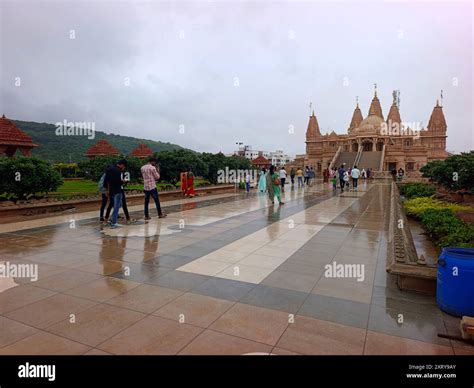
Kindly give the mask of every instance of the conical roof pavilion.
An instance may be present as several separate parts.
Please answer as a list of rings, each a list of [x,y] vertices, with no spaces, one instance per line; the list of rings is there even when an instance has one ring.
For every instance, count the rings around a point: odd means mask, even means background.
[[[23,156],[31,156],[31,149],[38,146],[37,144],[34,144],[32,138],[23,131],[18,128],[14,122],[5,117],[3,114],[0,120],[0,155],[5,155],[9,157],[14,156],[19,149]]]
[[[85,155],[89,158],[93,158],[97,156],[107,156],[111,155],[114,156],[118,156],[120,153],[117,149],[110,144],[107,140],[103,139],[101,140],[100,140],[94,145],[88,149]]]

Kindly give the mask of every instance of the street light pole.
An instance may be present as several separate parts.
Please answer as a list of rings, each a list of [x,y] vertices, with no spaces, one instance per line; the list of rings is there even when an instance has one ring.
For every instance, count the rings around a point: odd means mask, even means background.
[[[238,146],[237,155],[240,156],[241,156],[240,153],[240,146],[244,145],[243,144],[243,142],[239,141],[237,141],[236,144]],[[238,174],[234,174],[234,178],[235,188],[234,187],[235,193],[237,193],[237,177],[235,175],[237,175]],[[235,173],[237,172],[236,170]]]

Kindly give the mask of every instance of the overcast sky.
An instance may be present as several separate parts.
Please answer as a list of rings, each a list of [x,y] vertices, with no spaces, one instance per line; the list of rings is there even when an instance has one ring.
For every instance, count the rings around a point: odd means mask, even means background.
[[[314,107],[322,132],[334,130],[338,133],[346,133],[358,95],[364,118],[367,114],[375,82],[385,117],[392,101],[392,90],[400,89],[402,121],[427,123],[442,88],[444,92],[444,110],[448,126],[448,150],[463,151],[474,149],[473,100],[473,54],[472,2],[399,2],[395,3],[353,2],[184,2],[84,1],[68,2],[22,1],[8,2],[1,0],[1,87],[0,112],[14,119],[54,123],[60,121],[94,121],[96,130],[176,143],[198,151],[231,152],[239,141],[267,151],[281,149],[293,155],[303,153],[310,101]],[[19,76],[22,85],[14,85]],[[291,125],[295,133],[288,133]]]

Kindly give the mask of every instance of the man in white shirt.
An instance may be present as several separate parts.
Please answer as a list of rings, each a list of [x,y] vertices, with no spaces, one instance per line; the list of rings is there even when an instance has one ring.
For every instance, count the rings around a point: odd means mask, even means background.
[[[280,180],[281,184],[282,192],[284,192],[284,188],[285,182],[287,175],[287,173],[284,167],[281,167],[279,174],[280,176]]]
[[[250,186],[251,178],[250,174],[247,170],[245,177],[246,192],[249,193],[250,189]]]
[[[358,180],[360,176],[360,170],[356,167],[358,166],[353,166],[355,167],[351,170],[351,174],[353,183],[353,190],[356,191],[358,190]]]

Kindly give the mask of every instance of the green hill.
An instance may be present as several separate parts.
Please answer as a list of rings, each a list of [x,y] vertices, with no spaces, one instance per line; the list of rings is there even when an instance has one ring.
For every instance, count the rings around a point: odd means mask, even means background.
[[[86,136],[56,136],[56,127],[54,124],[31,122],[12,120],[18,127],[32,137],[34,143],[40,146],[33,149],[32,155],[53,162],[79,162],[87,159],[84,155],[88,148],[95,144],[98,140],[105,139],[126,156],[139,144],[143,143],[149,146],[154,152],[184,148],[178,145],[166,142],[148,140],[127,136],[108,134],[99,131],[95,131],[95,139],[90,139]]]

